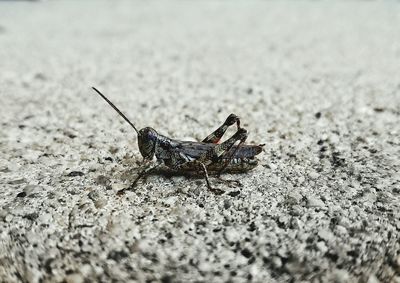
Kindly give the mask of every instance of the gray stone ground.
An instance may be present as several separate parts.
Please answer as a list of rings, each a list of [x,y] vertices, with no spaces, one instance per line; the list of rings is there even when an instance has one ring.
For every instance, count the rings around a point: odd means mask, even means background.
[[[0,163],[0,277],[3,282],[296,282],[400,282],[400,146],[400,1],[377,2],[176,2],[80,1],[0,2],[0,96],[1,100]],[[139,127],[150,126],[171,137],[202,139],[231,113],[240,115],[244,125],[250,132],[249,143],[267,143],[260,157],[260,166],[248,174],[224,175],[225,179],[240,180],[242,187],[231,187],[212,178],[213,185],[227,192],[219,197],[208,191],[201,179],[157,174],[140,183],[135,191],[120,197],[115,192],[128,186],[137,173],[141,159],[134,132],[89,88],[94,85],[104,91]]]

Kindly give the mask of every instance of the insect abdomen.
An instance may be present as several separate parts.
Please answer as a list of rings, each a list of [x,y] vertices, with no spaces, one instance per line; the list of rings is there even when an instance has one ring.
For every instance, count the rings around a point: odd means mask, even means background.
[[[231,173],[239,173],[248,171],[254,168],[258,165],[258,160],[253,158],[250,159],[246,158],[232,158],[229,162],[227,166],[225,167],[224,172]],[[209,164],[207,167],[209,174],[213,174],[217,173],[219,174],[221,169],[226,165],[227,159],[221,159],[221,160],[215,163]]]

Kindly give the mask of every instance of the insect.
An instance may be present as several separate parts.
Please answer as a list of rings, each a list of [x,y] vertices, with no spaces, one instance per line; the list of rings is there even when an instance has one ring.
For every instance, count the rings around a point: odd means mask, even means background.
[[[223,193],[218,189],[214,189],[211,185],[209,179],[209,174],[220,176],[221,173],[226,172],[237,173],[249,171],[258,165],[258,161],[255,156],[261,153],[264,144],[256,145],[251,145],[245,144],[248,134],[246,130],[240,126],[240,118],[234,114],[230,114],[222,125],[200,142],[182,141],[170,138],[160,134],[152,128],[148,127],[138,130],[132,122],[106,97],[98,90],[93,87],[93,90],[97,92],[137,133],[139,150],[144,159],[144,166],[130,187],[119,192],[121,194],[125,190],[133,188],[140,179],[161,165],[168,167],[171,171],[192,175],[200,175],[204,176],[208,189],[216,193]],[[234,135],[223,142],[219,143],[228,128],[236,123],[237,129]],[[155,155],[157,162],[152,162]]]

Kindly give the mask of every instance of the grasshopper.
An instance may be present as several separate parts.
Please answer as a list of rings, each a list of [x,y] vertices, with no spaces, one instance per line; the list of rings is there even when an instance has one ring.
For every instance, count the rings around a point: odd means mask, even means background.
[[[138,130],[132,122],[106,97],[98,90],[93,87],[93,90],[103,98],[137,133],[139,150],[144,160],[145,165],[132,184],[129,188],[121,190],[119,194],[123,193],[126,189],[132,189],[140,179],[161,165],[166,166],[174,172],[192,175],[200,175],[204,176],[208,189],[216,193],[223,193],[218,189],[214,189],[211,185],[209,179],[209,174],[220,176],[221,173],[226,172],[237,173],[246,172],[254,168],[258,165],[258,161],[255,156],[261,153],[264,144],[254,145],[245,144],[248,134],[246,130],[240,126],[240,120],[238,116],[234,114],[230,114],[222,125],[200,142],[182,141],[170,138],[160,134],[152,128],[148,127]],[[235,134],[220,144],[219,142],[228,128],[236,123],[237,129]],[[157,162],[152,162],[155,155]]]

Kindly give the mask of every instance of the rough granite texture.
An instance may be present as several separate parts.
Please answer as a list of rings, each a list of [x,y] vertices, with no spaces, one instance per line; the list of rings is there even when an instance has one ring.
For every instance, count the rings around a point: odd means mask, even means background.
[[[400,282],[400,1],[366,2],[235,2],[73,1],[21,2],[0,2],[0,282],[292,282]],[[117,191],[128,186],[138,172],[141,161],[135,134],[127,124],[91,90],[89,86],[96,86],[105,93],[140,127],[151,126],[170,137],[200,140],[209,134],[231,113],[238,113],[249,132],[248,143],[267,143],[257,168],[246,174],[223,176],[229,180],[240,180],[242,186],[231,186],[212,178],[210,182],[227,193],[219,196],[208,191],[203,179],[157,173],[140,182],[136,190],[117,197]]]

